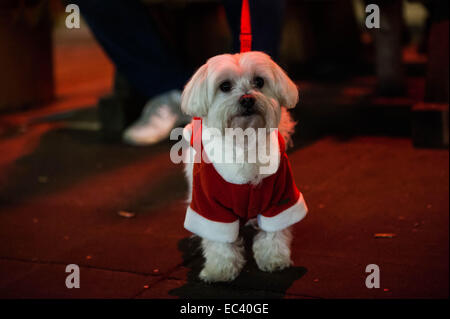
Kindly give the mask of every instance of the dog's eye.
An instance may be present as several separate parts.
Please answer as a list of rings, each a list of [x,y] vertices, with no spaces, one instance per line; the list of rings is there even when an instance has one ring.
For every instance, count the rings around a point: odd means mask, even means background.
[[[254,78],[254,84],[257,88],[261,89],[264,85],[264,79],[261,77],[258,76]]]
[[[231,90],[232,86],[230,81],[225,81],[221,83],[219,87],[222,92],[229,92]]]

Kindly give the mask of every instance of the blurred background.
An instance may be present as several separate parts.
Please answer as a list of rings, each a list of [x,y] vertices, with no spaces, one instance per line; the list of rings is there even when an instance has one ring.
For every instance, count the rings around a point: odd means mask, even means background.
[[[305,98],[316,90],[329,90],[324,94],[316,92],[319,97],[333,99],[333,103],[317,101],[323,108],[335,103],[350,105],[365,97],[379,109],[387,105],[396,107],[383,116],[384,121],[404,109],[385,129],[411,134],[416,146],[448,147],[448,129],[440,117],[446,110],[445,106],[448,102],[448,80],[447,1],[380,1],[381,29],[368,29],[365,25],[365,1],[287,1],[282,30],[278,61],[295,80],[302,81],[300,88]],[[100,116],[95,124],[90,122],[88,127],[100,129],[106,139],[117,139],[125,127],[137,119],[148,98],[131,85],[126,77],[119,74],[93,37],[86,22],[82,21],[80,29],[68,29],[65,25],[65,4],[60,1],[4,1],[1,5],[1,47],[0,110],[7,117],[2,117],[2,133],[18,125],[14,112],[34,110],[38,119],[49,110],[65,111],[99,105]],[[180,0],[166,1],[143,1],[151,19],[164,44],[176,57],[190,74],[209,57],[232,50],[232,38],[224,8],[220,1],[196,1]],[[349,127],[342,122],[333,129],[355,129],[354,123]],[[359,120],[359,125],[367,129],[367,123]],[[374,115],[371,109],[365,109],[363,113]],[[313,88],[308,86],[313,80],[318,84]],[[424,115],[432,118],[422,121]]]
[[[278,62],[299,85],[300,103],[291,113],[298,123],[290,156],[297,182],[311,208],[311,216],[296,228],[303,246],[296,246],[297,263],[308,270],[288,275],[287,284],[282,287],[253,287],[251,283],[260,279],[252,267],[237,288],[207,289],[186,274],[196,270],[188,263],[199,257],[180,252],[180,241],[188,235],[182,228],[186,187],[181,166],[170,163],[169,152],[172,143],[166,140],[149,147],[135,147],[122,143],[121,136],[126,128],[138,119],[148,98],[117,70],[82,18],[79,30],[66,28],[65,2],[54,0],[1,0],[0,6],[0,207],[0,296],[5,297],[183,297],[207,294],[284,297],[448,297],[448,103],[449,99],[448,4],[447,0],[338,1],[286,0]],[[164,43],[191,74],[211,56],[232,51],[233,39],[222,2],[213,0],[143,0],[149,17]],[[390,270],[385,289],[369,290],[360,284],[365,271],[353,268],[377,261]],[[88,290],[69,291],[55,280],[55,273],[64,280],[63,266],[69,262],[85,266]],[[380,7],[381,29],[367,29],[365,6],[373,2]],[[375,234],[391,234],[380,239]]]

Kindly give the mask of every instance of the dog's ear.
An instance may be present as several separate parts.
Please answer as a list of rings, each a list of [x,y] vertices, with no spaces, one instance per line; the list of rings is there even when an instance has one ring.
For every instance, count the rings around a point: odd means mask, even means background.
[[[183,112],[189,115],[194,116],[202,117],[207,115],[208,109],[207,74],[207,64],[205,64],[199,68],[186,85],[183,91],[181,98],[181,108]]]
[[[283,106],[287,108],[291,108],[295,107],[298,102],[299,98],[299,94],[298,89],[296,85],[288,76],[282,68],[275,63],[274,63],[274,69],[273,67],[275,81],[274,86],[275,93],[281,106]]]

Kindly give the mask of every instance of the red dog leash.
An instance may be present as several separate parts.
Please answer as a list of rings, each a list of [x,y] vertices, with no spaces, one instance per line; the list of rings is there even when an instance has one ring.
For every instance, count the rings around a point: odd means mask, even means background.
[[[243,0],[242,4],[241,13],[240,39],[240,53],[251,51],[252,40],[251,25],[249,5],[248,0]],[[202,117],[194,117],[193,119],[191,140],[190,141],[191,146],[196,150],[195,162],[199,162],[201,158],[202,149],[201,145],[202,127]]]
[[[252,38],[251,27],[250,13],[248,0],[243,0],[242,4],[241,15],[240,41],[240,52],[242,53],[246,52],[251,51]]]

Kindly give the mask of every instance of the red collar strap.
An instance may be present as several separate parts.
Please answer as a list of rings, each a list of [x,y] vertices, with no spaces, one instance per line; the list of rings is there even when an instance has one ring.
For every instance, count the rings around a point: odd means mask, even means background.
[[[196,152],[194,160],[195,164],[201,161],[202,147],[202,118],[200,117],[193,117],[192,126],[192,131],[190,143],[191,147],[193,147]]]

